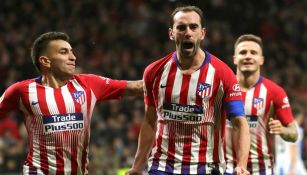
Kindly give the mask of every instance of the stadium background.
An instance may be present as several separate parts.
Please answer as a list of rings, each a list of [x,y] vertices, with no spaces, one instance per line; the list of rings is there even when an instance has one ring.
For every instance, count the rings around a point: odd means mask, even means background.
[[[53,30],[67,32],[71,37],[71,43],[77,57],[78,71],[85,73],[93,73],[117,79],[125,79],[130,80],[141,79],[144,68],[151,62],[165,55],[174,49],[173,43],[169,41],[167,32],[169,15],[175,7],[181,4],[189,4],[196,5],[203,9],[207,31],[207,37],[203,44],[204,48],[232,66],[233,43],[238,35],[245,33],[251,33],[259,35],[264,39],[264,45],[265,65],[262,70],[263,74],[284,87],[288,94],[292,105],[298,105],[307,106],[307,13],[306,15],[307,1],[299,0],[264,0],[260,1],[208,0],[204,1],[148,0],[114,0],[110,1],[88,0],[46,0],[42,1],[36,0],[31,1],[15,0],[0,0],[0,93],[2,94],[6,88],[14,82],[33,77],[38,75],[32,64],[29,51],[33,40],[42,33]],[[91,130],[90,159],[90,174],[115,174],[121,168],[130,166],[133,160],[137,144],[137,138],[141,121],[143,116],[143,98],[131,97],[120,101],[111,101],[100,104],[94,113]],[[0,174],[18,174],[27,152],[27,137],[20,114],[16,112],[0,121]],[[304,137],[303,156],[306,161],[307,155],[307,137]],[[305,134],[307,136],[307,117],[304,122]]]

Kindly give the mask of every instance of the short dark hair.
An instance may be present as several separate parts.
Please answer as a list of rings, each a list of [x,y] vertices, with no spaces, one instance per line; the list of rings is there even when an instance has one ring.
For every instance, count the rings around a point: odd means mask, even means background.
[[[204,18],[202,10],[198,7],[194,6],[192,6],[188,5],[190,6],[185,6],[177,7],[172,13],[169,20],[169,27],[172,28],[174,23],[174,17],[177,13],[181,11],[184,12],[191,12],[193,11],[197,13],[200,17],[201,22],[200,20],[202,26],[204,26]]]
[[[238,45],[239,44],[242,42],[246,41],[250,41],[254,42],[258,44],[263,51],[263,46],[262,39],[260,37],[253,34],[243,34],[245,35],[241,35],[236,41],[234,45],[234,47],[235,49]]]
[[[41,56],[41,55],[45,50],[50,42],[50,41],[57,40],[63,40],[68,42],[69,41],[69,37],[66,33],[60,32],[56,32],[52,31],[54,32],[48,32],[40,35],[33,43],[31,49],[31,55],[32,61],[35,66],[40,73],[39,57]]]

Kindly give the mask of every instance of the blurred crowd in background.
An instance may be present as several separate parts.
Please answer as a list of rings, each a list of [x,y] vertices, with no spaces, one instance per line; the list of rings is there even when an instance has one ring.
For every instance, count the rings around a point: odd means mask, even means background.
[[[143,70],[148,64],[174,50],[174,45],[168,38],[168,25],[169,17],[174,8],[182,4],[189,4],[199,6],[204,12],[207,35],[205,40],[202,44],[203,48],[221,59],[233,68],[232,58],[234,41],[240,34],[251,33],[261,36],[264,42],[264,48],[265,64],[262,69],[263,75],[273,80],[284,87],[289,96],[291,105],[307,106],[307,13],[306,15],[307,1],[297,0],[230,1],[222,0],[190,1],[162,0],[108,0],[46,0],[42,1],[36,0],[31,1],[15,0],[0,0],[0,94],[12,83],[25,79],[32,78],[39,76],[30,59],[30,48],[33,40],[41,34],[50,31],[62,31],[70,34],[72,47],[77,58],[78,72],[83,73],[92,73],[115,79],[122,79],[131,80],[142,79]],[[93,114],[91,130],[90,159],[89,174],[110,175],[116,174],[117,170],[130,166],[133,160],[137,145],[137,139],[143,115],[143,99],[138,97],[131,97],[118,101],[110,101],[101,103]],[[23,118],[17,111],[6,117],[0,115],[0,174],[19,174],[28,149],[27,133],[23,125]],[[303,125],[305,132],[302,158],[307,159],[307,110],[305,107],[305,121]]]

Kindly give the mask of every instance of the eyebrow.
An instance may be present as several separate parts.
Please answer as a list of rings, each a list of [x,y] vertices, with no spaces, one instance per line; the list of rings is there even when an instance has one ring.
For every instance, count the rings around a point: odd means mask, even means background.
[[[60,51],[72,51],[72,48],[69,48],[63,47],[58,50]]]

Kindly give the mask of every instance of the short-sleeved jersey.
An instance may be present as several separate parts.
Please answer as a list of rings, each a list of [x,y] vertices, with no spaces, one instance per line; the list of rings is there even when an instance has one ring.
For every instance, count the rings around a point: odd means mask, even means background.
[[[23,114],[26,128],[28,133],[29,151],[23,167],[23,174],[76,174],[88,174],[88,148],[90,133],[90,122],[94,107],[97,101],[112,99],[120,99],[123,92],[126,86],[126,81],[114,80],[107,78],[89,74],[79,74],[73,76],[64,86],[57,88],[46,87],[41,84],[41,78],[25,80],[14,84],[7,89],[2,96],[0,102],[0,117],[6,113],[15,109],[19,109]]]
[[[157,61],[149,65],[144,72],[145,92],[144,102],[150,106],[155,107],[158,119],[157,124],[156,139],[148,162],[149,170],[158,170],[171,173],[180,174],[208,174],[214,169],[223,172],[225,165],[222,143],[225,129],[225,119],[222,114],[226,103],[242,99],[241,93],[236,80],[235,76],[229,67],[217,58],[206,51],[205,60],[199,69],[191,74],[183,74],[180,68],[176,53],[172,53]],[[243,112],[243,105],[241,107]]]
[[[244,108],[247,119],[249,123],[251,138],[251,143],[247,167],[251,174],[255,173],[259,173],[259,171],[268,171],[273,173],[273,154],[271,149],[270,136],[268,132],[268,122],[270,117],[280,120],[283,125],[286,125],[293,121],[293,117],[287,95],[283,89],[275,83],[263,77],[260,77],[256,85],[247,91],[242,93],[243,98],[244,102]],[[230,122],[227,121],[226,140],[226,144],[225,148],[227,165],[226,172],[231,174],[236,164],[237,159],[235,155],[234,146],[232,141],[231,134],[232,130]]]

